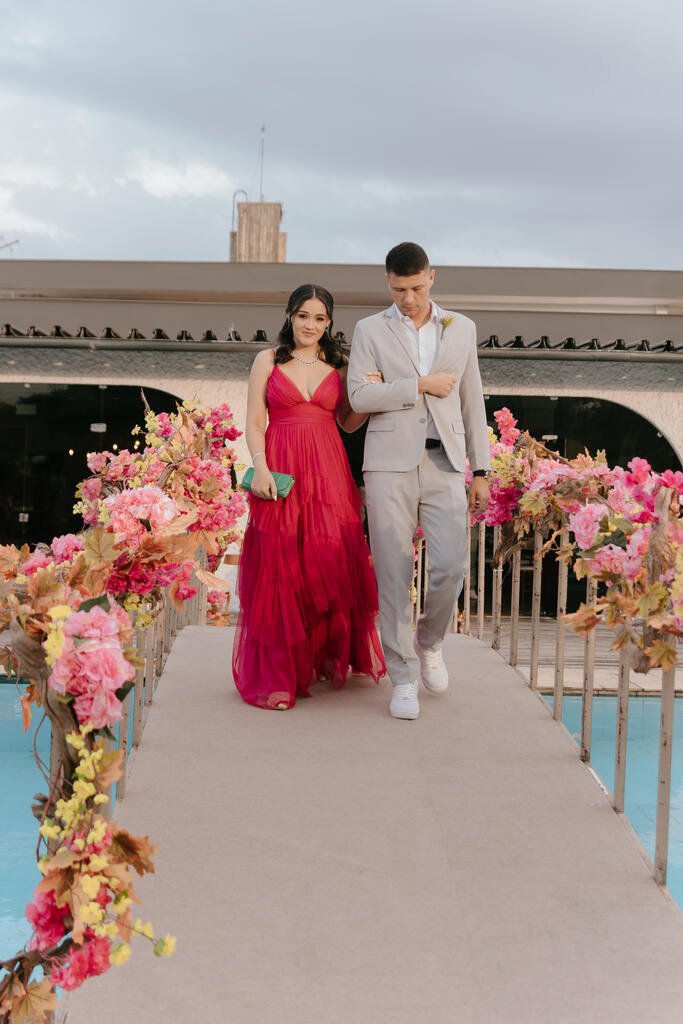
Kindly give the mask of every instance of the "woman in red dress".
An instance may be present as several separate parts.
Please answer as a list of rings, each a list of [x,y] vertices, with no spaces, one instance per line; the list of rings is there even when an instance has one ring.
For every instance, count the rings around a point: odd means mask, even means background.
[[[249,380],[246,439],[254,465],[249,521],[243,543],[238,580],[240,607],[233,657],[234,683],[246,703],[282,711],[294,705],[296,696],[310,696],[309,686],[318,679],[329,679],[336,689],[344,685],[349,670],[380,679],[386,669],[374,622],[377,611],[376,583],[360,517],[360,499],[336,425],[349,432],[359,428],[366,418],[351,411],[346,392],[346,362],[339,340],[332,334],[333,298],[325,288],[303,284],[291,294],[277,348],[260,352],[254,360]],[[296,482],[286,498],[278,498],[272,471],[290,473]]]

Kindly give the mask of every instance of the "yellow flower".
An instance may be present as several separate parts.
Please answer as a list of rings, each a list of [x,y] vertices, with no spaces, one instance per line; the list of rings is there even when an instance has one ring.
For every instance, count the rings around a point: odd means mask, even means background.
[[[58,839],[62,837],[62,833],[60,829],[57,825],[51,823],[45,822],[40,828],[41,835],[48,839]]]
[[[48,611],[49,617],[54,621],[59,619],[64,620],[72,613],[72,609],[69,605],[63,604],[52,606]]]
[[[100,879],[92,875],[84,875],[81,880],[81,883],[83,890],[90,900],[94,900],[100,889],[101,883]]]
[[[87,838],[87,844],[95,844],[101,841],[104,837],[107,827],[106,823],[102,818],[95,823],[93,827],[89,832]]]
[[[55,660],[61,657],[65,642],[65,636],[63,632],[60,628],[55,628],[50,630],[44,644],[45,649],[48,655],[48,663],[53,664]]]
[[[99,872],[105,869],[109,864],[109,860],[106,856],[99,854],[91,854],[89,861],[89,866],[91,871],[95,872]]]
[[[99,923],[104,913],[103,909],[100,904],[94,901],[91,901],[87,904],[81,906],[79,913],[82,922],[86,925]]]
[[[131,953],[130,946],[125,943],[120,943],[113,947],[110,954],[110,959],[111,963],[118,966],[124,964],[129,958]]]
[[[109,797],[102,793],[94,795],[93,802],[94,804],[99,805],[109,802]]]
[[[114,912],[117,916],[125,912],[131,904],[132,900],[127,894],[127,890],[124,890],[115,897],[113,906]]]
[[[163,953],[165,956],[170,957],[175,950],[176,946],[176,937],[169,934],[167,934],[164,940],[165,947]]]
[[[442,328],[440,337],[443,338],[443,335],[446,328],[453,322],[454,318],[452,315],[448,315],[441,318],[439,322]]]
[[[73,787],[73,791],[74,795],[79,801],[83,802],[96,793],[96,789],[93,784],[82,779],[77,779]]]
[[[141,919],[137,919],[134,926],[134,930],[139,933],[150,939],[154,938],[153,926],[151,922],[148,922],[143,926]]]

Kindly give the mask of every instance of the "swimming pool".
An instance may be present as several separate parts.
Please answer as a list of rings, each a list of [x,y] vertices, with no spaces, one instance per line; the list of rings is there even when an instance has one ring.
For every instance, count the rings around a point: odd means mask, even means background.
[[[38,824],[31,812],[31,801],[35,793],[46,792],[46,784],[34,761],[33,744],[36,729],[43,712],[34,707],[32,727],[26,734],[22,730],[22,715],[18,692],[14,684],[3,682],[0,686],[0,776],[4,784],[0,787],[0,821],[2,825],[0,833],[0,958],[10,955],[23,946],[31,934],[31,927],[24,916],[24,909],[41,877],[36,865],[35,854],[38,837]],[[38,750],[43,760],[49,760],[49,722],[45,721],[38,734]]]
[[[659,749],[660,697],[632,696],[629,701],[625,798],[625,813],[649,856],[654,860]],[[672,774],[667,888],[683,910],[683,698],[677,698],[674,703],[674,719],[672,753]],[[591,751],[591,764],[609,790],[613,792],[617,702],[616,697],[595,697],[593,703],[593,717]],[[563,722],[574,738],[580,742],[582,700],[580,696],[565,696],[563,700]],[[552,707],[552,695],[545,698]]]

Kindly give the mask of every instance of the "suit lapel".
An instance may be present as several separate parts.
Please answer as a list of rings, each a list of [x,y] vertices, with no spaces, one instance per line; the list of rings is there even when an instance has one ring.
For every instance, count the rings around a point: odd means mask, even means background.
[[[408,338],[399,321],[388,313],[383,314],[385,322],[388,328],[399,343],[407,356],[419,374],[420,371],[418,358],[417,345],[411,342],[413,340]]]

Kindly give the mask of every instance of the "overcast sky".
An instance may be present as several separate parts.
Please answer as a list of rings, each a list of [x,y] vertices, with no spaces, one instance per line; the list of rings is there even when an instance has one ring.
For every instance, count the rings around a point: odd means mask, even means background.
[[[381,0],[133,0],[0,0],[0,242],[20,238],[14,257],[224,260],[227,256],[233,191],[242,187],[259,199],[258,156],[260,124],[266,122],[264,198],[284,204],[289,262],[381,262],[388,247],[406,238],[421,241],[436,264],[683,268],[683,7],[678,0]]]

